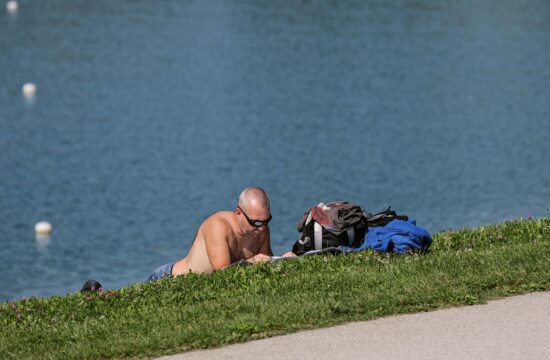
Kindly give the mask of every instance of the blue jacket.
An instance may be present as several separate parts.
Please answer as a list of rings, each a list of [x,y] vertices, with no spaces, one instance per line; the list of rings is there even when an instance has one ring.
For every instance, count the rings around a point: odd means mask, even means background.
[[[418,251],[427,250],[432,243],[432,239],[429,233],[424,229],[416,226],[416,220],[412,219],[407,221],[399,220],[394,220],[383,227],[374,227],[368,229],[367,239],[360,248],[348,250],[355,251],[364,250],[368,248],[372,249],[376,251],[385,252],[392,251],[396,253],[402,253],[409,250]]]

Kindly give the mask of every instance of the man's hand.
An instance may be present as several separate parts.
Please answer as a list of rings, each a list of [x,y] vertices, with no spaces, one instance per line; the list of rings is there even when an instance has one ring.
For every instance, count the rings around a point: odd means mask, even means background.
[[[260,253],[246,260],[249,262],[253,263],[267,261],[271,260],[271,257],[267,255]]]
[[[288,252],[282,255],[282,257],[293,257],[297,255],[291,251],[289,252]]]

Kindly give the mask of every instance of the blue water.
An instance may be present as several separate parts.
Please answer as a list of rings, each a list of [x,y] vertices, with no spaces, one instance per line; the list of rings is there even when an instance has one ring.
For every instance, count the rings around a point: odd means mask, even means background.
[[[272,198],[272,246],[276,255],[289,250],[298,235],[294,227],[305,209],[321,201],[352,200],[371,212],[390,206],[413,217],[431,232],[498,222],[511,218],[547,215],[550,204],[550,44],[550,1],[481,1],[191,1],[23,1],[16,16],[0,11],[0,301],[36,296],[48,296],[75,291],[90,277],[99,280],[108,289],[144,280],[156,266],[185,256],[200,222],[214,211],[234,208],[239,192],[248,185],[264,186]],[[52,223],[54,230],[50,240],[35,239],[34,224],[42,219]],[[35,82],[39,90],[34,101],[25,101],[20,90],[25,82]]]

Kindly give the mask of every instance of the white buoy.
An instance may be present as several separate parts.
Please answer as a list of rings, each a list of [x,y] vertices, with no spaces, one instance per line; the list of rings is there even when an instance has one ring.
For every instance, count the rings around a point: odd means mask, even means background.
[[[32,83],[27,83],[23,85],[22,89],[23,93],[26,98],[32,98],[35,96],[37,89],[36,85]]]
[[[19,2],[11,0],[13,1],[8,1],[6,5],[6,8],[9,13],[16,13],[18,10],[18,3]]]
[[[50,235],[52,230],[52,227],[50,223],[46,221],[42,221],[35,224],[35,231],[36,235]]]

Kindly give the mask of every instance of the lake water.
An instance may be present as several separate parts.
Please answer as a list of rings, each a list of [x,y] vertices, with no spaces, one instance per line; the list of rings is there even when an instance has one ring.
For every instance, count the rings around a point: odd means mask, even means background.
[[[95,278],[109,289],[144,280],[156,266],[185,256],[201,220],[217,210],[235,208],[237,196],[246,185],[264,186],[272,198],[272,248],[277,255],[289,250],[297,237],[295,225],[305,210],[321,201],[352,200],[372,212],[389,206],[412,217],[431,232],[494,223],[517,217],[547,216],[550,198],[550,2],[509,0],[444,2],[435,0],[401,1],[129,1],[21,0],[17,15],[0,10],[0,301],[36,296],[49,296],[78,290],[86,279]],[[49,240],[35,239],[34,224],[42,219],[53,223],[53,234]],[[20,90],[25,82],[36,82],[38,89],[35,101],[25,101]]]

